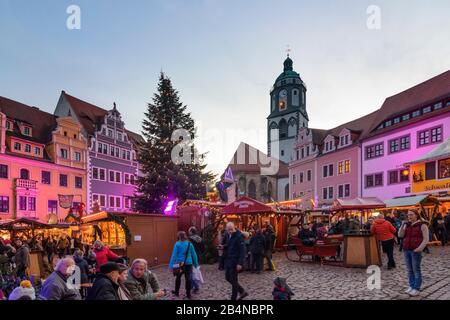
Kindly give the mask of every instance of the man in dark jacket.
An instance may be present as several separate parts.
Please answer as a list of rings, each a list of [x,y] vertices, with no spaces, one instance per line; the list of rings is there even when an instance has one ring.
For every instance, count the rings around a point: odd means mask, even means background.
[[[267,261],[268,262],[268,266],[267,270],[270,271],[274,271],[274,266],[272,260],[272,255],[275,244],[276,239],[276,235],[271,225],[268,225],[264,233],[265,241],[265,250],[264,257]],[[264,262],[263,265],[264,267]]]
[[[241,300],[249,295],[244,289],[238,282],[238,272],[242,270],[246,253],[244,240],[241,232],[237,230],[232,222],[228,222],[226,226],[227,234],[226,246],[224,247],[225,263],[225,275],[226,279],[232,286],[232,291],[231,300],[237,300],[238,292],[240,295],[238,300]]]
[[[100,273],[96,277],[93,286],[89,291],[86,300],[119,300],[118,292],[119,286],[118,282],[119,274],[119,265],[114,262],[107,262],[100,267]]]
[[[256,272],[257,274],[261,273],[263,261],[263,257],[265,250],[265,238],[260,228],[257,228],[254,235],[251,237],[249,246],[252,257],[251,269],[252,273]]]
[[[23,244],[21,240],[17,239],[15,243],[17,249],[16,253],[14,257],[14,261],[16,265],[17,276],[19,277],[23,277],[27,275],[30,265],[30,252],[29,248],[27,244]]]
[[[40,294],[38,299],[43,300],[82,300],[78,289],[69,286],[70,281],[69,279],[74,272],[75,268],[76,268],[74,260],[69,257],[59,260],[54,272],[45,280],[41,289]]]

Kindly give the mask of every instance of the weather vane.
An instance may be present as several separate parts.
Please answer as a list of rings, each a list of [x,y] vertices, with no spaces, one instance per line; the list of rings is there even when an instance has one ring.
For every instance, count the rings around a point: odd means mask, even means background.
[[[287,56],[288,58],[291,51],[290,45],[288,45],[290,44],[286,45],[286,50]]]

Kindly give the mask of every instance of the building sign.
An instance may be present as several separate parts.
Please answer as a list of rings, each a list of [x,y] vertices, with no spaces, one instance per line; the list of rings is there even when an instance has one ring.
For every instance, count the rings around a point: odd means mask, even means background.
[[[72,206],[74,195],[58,195],[59,203],[60,207],[66,209],[68,209],[72,207]]]
[[[448,158],[443,160],[433,161],[425,163],[416,164],[411,166],[412,188],[412,193],[422,193],[427,192],[432,193],[446,191],[450,191],[450,162]]]

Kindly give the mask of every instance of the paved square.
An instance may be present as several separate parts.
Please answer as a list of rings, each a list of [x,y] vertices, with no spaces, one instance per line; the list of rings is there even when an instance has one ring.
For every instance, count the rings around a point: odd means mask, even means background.
[[[272,300],[271,292],[273,287],[272,282],[276,276],[289,277],[288,282],[295,294],[294,299],[305,300],[309,299],[318,300],[344,300],[359,299],[368,300],[417,299],[450,300],[450,246],[446,247],[431,247],[431,254],[424,254],[422,263],[423,283],[422,293],[419,297],[411,298],[403,292],[408,287],[406,267],[403,261],[403,255],[395,248],[395,256],[398,267],[394,270],[388,270],[383,266],[381,273],[381,289],[368,290],[366,285],[368,276],[365,269],[346,268],[333,266],[323,266],[315,264],[292,262],[286,259],[283,252],[274,254],[274,259],[277,269],[274,273],[266,271],[258,275],[245,272],[239,275],[240,284],[250,293],[246,300]],[[205,282],[199,294],[193,295],[196,300],[229,299],[232,287],[225,281],[223,272],[218,270],[216,265],[202,265],[201,267]],[[157,275],[163,288],[174,289],[174,278],[165,266],[152,269]],[[184,279],[182,279],[181,299],[184,295]],[[386,263],[386,259],[383,255],[383,262]],[[175,297],[168,297],[169,300]]]

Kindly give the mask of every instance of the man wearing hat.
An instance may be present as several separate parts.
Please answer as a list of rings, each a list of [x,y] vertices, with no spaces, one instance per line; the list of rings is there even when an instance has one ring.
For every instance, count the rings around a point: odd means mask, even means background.
[[[118,292],[119,288],[118,280],[120,273],[120,268],[118,264],[114,262],[107,262],[100,267],[100,273],[96,277],[93,286],[89,291],[86,300],[119,300]]]

